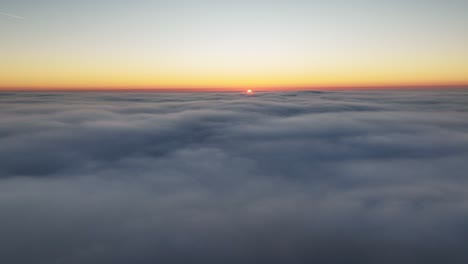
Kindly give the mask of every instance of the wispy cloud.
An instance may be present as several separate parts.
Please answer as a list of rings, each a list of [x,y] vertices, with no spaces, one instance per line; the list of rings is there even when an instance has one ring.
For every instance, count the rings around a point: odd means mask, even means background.
[[[13,18],[20,19],[24,20],[25,18],[23,17],[8,13],[7,13],[0,11],[0,14],[6,16]]]

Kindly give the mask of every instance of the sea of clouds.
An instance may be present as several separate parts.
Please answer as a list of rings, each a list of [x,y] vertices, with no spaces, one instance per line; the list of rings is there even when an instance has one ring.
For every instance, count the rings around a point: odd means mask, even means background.
[[[468,90],[443,91],[303,92],[257,93],[253,96],[231,93],[0,93],[0,263],[17,264],[108,264],[250,263],[391,264],[468,263]]]

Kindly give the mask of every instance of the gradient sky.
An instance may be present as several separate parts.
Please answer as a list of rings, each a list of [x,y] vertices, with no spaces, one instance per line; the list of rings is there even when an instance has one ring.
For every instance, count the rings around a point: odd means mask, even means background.
[[[226,88],[253,87],[379,86],[468,84],[468,0],[405,0],[381,1],[377,0],[345,1],[332,0],[324,1],[259,1],[183,1],[179,0],[157,1],[85,0],[81,1],[55,0],[0,0],[0,87],[4,88]]]

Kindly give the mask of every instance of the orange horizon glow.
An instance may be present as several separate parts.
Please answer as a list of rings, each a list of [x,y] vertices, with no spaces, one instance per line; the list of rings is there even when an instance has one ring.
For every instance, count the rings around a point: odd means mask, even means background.
[[[126,66],[125,62],[104,63],[97,60],[81,66],[71,63],[47,64],[39,65],[37,61],[28,61],[6,64],[0,64],[0,90],[108,90],[125,90],[129,89],[144,90],[212,90],[232,91],[249,89],[262,90],[348,89],[412,88],[437,87],[468,87],[468,64],[463,60],[422,65],[422,63],[400,66],[405,65],[403,61],[399,62],[374,64],[356,63],[352,65],[338,57],[334,66],[314,65],[313,60],[309,62],[296,63],[286,60],[277,62],[283,66],[270,66],[260,63],[243,68],[242,63],[237,64],[227,61],[225,65],[215,66],[215,62],[206,61],[202,64],[199,60],[192,62],[196,64],[184,67],[176,64],[170,69],[164,69],[164,65],[138,65],[134,67]],[[249,61],[244,64],[249,65]]]
[[[59,6],[46,4],[19,5],[13,1],[8,8],[26,19],[0,16],[2,31],[0,71],[0,90],[132,90],[187,91],[306,90],[387,89],[454,87],[468,87],[468,35],[466,29],[468,4],[462,3],[450,5],[442,2],[421,4],[404,1],[381,2],[365,1],[358,3],[323,1],[274,1],[265,6],[263,1],[247,1],[233,1],[207,2],[173,1],[169,5],[159,1],[150,1],[142,3],[122,2],[112,4],[71,2]],[[68,10],[84,10],[75,14],[69,14]]]
[[[73,92],[113,91],[120,92],[241,92],[248,93],[248,90],[257,92],[280,91],[294,91],[321,90],[325,91],[356,90],[398,90],[405,89],[410,90],[429,89],[468,89],[468,83],[440,83],[436,84],[430,84],[386,85],[360,85],[338,86],[313,86],[291,87],[286,86],[280,87],[255,87],[255,89],[250,89],[246,90],[247,86],[231,87],[133,87],[135,86],[127,87],[44,87],[0,87],[0,92],[32,92],[36,91],[41,92],[64,92],[68,91]]]

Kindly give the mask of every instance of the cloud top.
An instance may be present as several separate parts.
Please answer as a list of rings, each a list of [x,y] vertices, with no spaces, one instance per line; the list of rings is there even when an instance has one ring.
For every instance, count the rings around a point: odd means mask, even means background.
[[[188,93],[184,94],[150,93],[0,93],[0,252],[0,262],[15,263],[332,263],[466,263],[468,187],[468,94],[464,91],[364,92],[311,92],[257,93],[253,96],[224,93]]]

